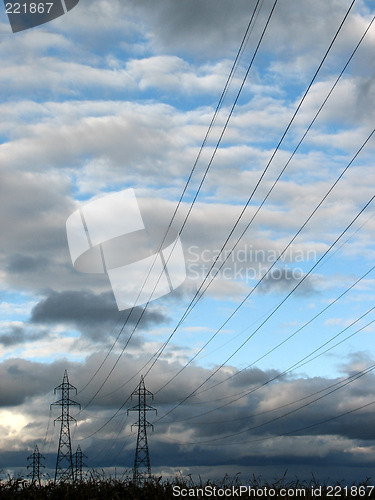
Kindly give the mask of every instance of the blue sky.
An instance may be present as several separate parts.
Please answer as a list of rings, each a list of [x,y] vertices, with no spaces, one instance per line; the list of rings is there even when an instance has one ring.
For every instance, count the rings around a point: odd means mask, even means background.
[[[0,10],[1,98],[0,108],[1,234],[0,372],[4,382],[0,399],[2,468],[18,469],[38,442],[53,468],[57,434],[48,423],[53,388],[60,383],[65,367],[78,390],[91,382],[77,397],[87,408],[81,414],[75,437],[96,468],[131,467],[135,437],[129,438],[131,419],[114,420],[98,431],[133,391],[143,367],[176,327],[268,164],[269,166],[224,251],[228,253],[251,220],[249,227],[211,285],[175,334],[146,379],[161,417],[192,392],[222,364],[226,363],[202,389],[221,381],[220,385],[189,399],[155,425],[151,455],[155,471],[170,475],[179,472],[216,476],[238,472],[282,475],[286,468],[294,475],[326,475],[328,465],[340,459],[340,467],[328,469],[331,479],[343,469],[349,481],[366,477],[374,457],[374,437],[368,428],[372,407],[353,413],[349,425],[344,418],[303,433],[287,433],[374,401],[372,373],[263,430],[246,430],[246,416],[276,409],[331,385],[371,366],[375,355],[373,302],[375,277],[372,269],[374,252],[375,207],[373,202],[360,214],[374,193],[374,138],[370,139],[263,284],[256,284],[304,224],[373,131],[375,29],[372,25],[313,125],[259,212],[252,218],[305,133],[374,16],[372,2],[356,1],[278,150],[274,152],[352,2],[278,2],[247,79],[194,206],[181,233],[187,272],[187,281],[170,295],[151,301],[123,354],[122,350],[142,311],[137,307],[99,372],[93,377],[117,337],[129,311],[119,312],[107,276],[76,272],[71,263],[65,228],[66,219],[84,202],[128,188],[134,188],[144,216],[151,224],[166,229],[198,154],[256,2],[217,0],[146,1],[82,0],[69,13],[42,26],[12,34],[4,9]],[[262,1],[248,40],[172,227],[179,231],[223,129],[274,2]],[[322,351],[361,330],[322,356],[220,410],[216,401],[252,389],[290,368],[337,335]],[[250,453],[234,437],[231,452],[216,447],[214,460],[209,444],[187,446],[191,442],[225,439],[229,428],[245,432],[247,440],[268,437]],[[300,282],[357,215],[361,214],[300,286]],[[193,416],[212,410],[208,426],[199,426]],[[169,385],[161,389],[218,332],[211,342]],[[89,402],[121,356],[98,395]],[[322,314],[318,314],[358,281],[354,286]],[[230,316],[249,293],[249,297],[229,321]],[[104,454],[94,452],[99,438]],[[296,284],[297,290],[278,308]]]

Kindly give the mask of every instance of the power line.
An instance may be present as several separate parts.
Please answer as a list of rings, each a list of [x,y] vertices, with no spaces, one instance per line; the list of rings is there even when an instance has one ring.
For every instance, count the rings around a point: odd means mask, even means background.
[[[213,281],[227,261],[254,220],[286,169],[322,110],[353,57],[371,26],[375,18],[375,16],[371,21],[334,84],[329,92],[300,140],[283,168],[269,190],[258,208],[230,251],[226,254],[225,258],[212,277],[209,282],[200,295],[199,294],[205,282],[206,282],[225,248],[226,245],[240,221],[254,194],[261,181],[262,177],[259,180],[240,215],[219,252],[196,293],[166,343],[168,343],[171,338],[190,313],[207,290]],[[305,93],[287,128],[266,167],[267,170],[283,140],[288,129],[291,125],[317,74],[318,70]],[[179,372],[164,385],[158,392],[171,382],[175,378],[197,357],[216,336],[217,332],[211,337],[185,365],[181,368]],[[325,55],[326,58],[334,40],[338,34],[337,32],[334,39]],[[320,69],[324,60],[323,60],[319,67]],[[343,21],[339,29],[343,26]]]
[[[318,401],[319,401],[343,388],[371,372],[375,369],[375,365],[371,365],[371,366],[349,379],[348,379],[338,387],[335,387],[327,393],[320,396],[311,401],[306,403],[279,416],[273,418],[267,421],[257,425],[248,428],[244,430],[238,431],[218,438],[214,438],[207,440],[202,440],[194,443],[190,442],[185,444],[207,444],[212,443],[216,441],[221,441],[221,445],[223,445],[222,440],[243,434],[256,429],[263,427],[297,412],[305,408]],[[231,442],[231,444],[239,444],[237,441],[237,443]]]
[[[182,400],[174,409],[179,406],[194,394],[224,366],[261,328],[268,320],[286,301],[298,287],[302,284],[330,250],[353,224],[373,200],[375,198],[375,194],[366,204],[351,222],[316,263],[302,278],[273,311],[249,337],[242,343],[240,347],[235,350],[233,354],[227,358],[225,362],[215,369],[211,375],[204,381],[191,393]],[[270,267],[261,279],[230,315],[217,331],[217,333],[223,329],[224,327],[237,312],[250,296],[253,292],[269,273],[278,261],[297,237],[329,195],[334,188],[365,146],[375,132],[375,128],[373,130],[338,178],[324,196],[317,206],[306,220],[302,226],[293,237],[280,255]],[[159,421],[174,410],[172,409],[165,415],[159,418]]]
[[[275,313],[294,291],[308,276],[312,271],[323,259],[341,238],[345,233],[354,223],[370,204],[375,197],[375,194],[366,204],[345,229],[336,239],[317,262],[303,278],[293,289],[287,296],[274,310],[271,314]],[[156,421],[157,422],[163,419],[182,404],[188,399],[197,393],[198,390],[220,370],[235,353],[244,346],[247,341],[255,334],[253,333],[235,352],[208,377],[192,392],[181,401],[174,407]],[[320,206],[336,184],[358,155],[375,131],[375,128],[373,131],[360,148],[336,181],[306,221],[304,225],[306,225],[308,221]],[[85,438],[86,439],[93,436],[99,432],[114,419],[117,415],[124,407],[131,397],[129,396],[115,413],[98,429]],[[245,298],[240,305],[244,303],[246,299]],[[301,228],[297,234],[303,229]],[[296,235],[292,238],[295,239]],[[287,247],[284,250],[285,253]],[[261,326],[265,323],[263,322]]]
[[[263,30],[255,51],[242,82],[239,90],[230,111],[223,128],[201,181],[188,210],[181,228],[178,233],[179,237],[181,235],[197,199],[203,184],[214,159],[228,125],[243,89],[254,60],[258,51],[269,24],[278,0],[275,0],[265,26]],[[103,383],[90,401],[91,402],[100,391],[110,376],[117,365],[125,349],[137,328],[146,310],[157,287],[163,272],[164,272],[177,243],[177,238],[172,246],[170,255],[167,258],[162,271],[151,293],[150,298],[143,309],[141,314],[124,348],[123,348],[114,365],[105,379]],[[160,354],[156,358],[155,363],[160,355],[164,351],[164,346],[162,346]],[[167,235],[169,228],[163,240],[162,245]],[[171,228],[172,221],[169,226]],[[145,376],[148,374],[149,370],[148,370]]]
[[[247,45],[248,39],[253,28],[253,21],[259,6],[260,0],[257,0],[249,22],[237,53],[218,103],[203,140],[192,168],[171,219],[164,237],[161,243],[158,251],[141,288],[135,301],[137,303],[138,298],[142,291],[154,265],[158,254],[160,251],[175,219],[186,192],[197,166],[202,153],[222,105],[244,49]],[[124,323],[121,328],[119,333],[106,356],[93,375],[80,392],[82,392],[92,381],[101,369],[120,337],[134,309],[134,305],[130,310]],[[153,291],[137,323],[125,345],[119,357],[121,357],[138,325],[151,299],[158,282],[157,282]],[[106,379],[93,398],[98,394],[112,372],[114,367]],[[249,71],[248,71],[242,85],[243,86]],[[237,96],[237,100],[242,90],[242,87]],[[198,191],[197,196],[201,187],[202,182]],[[254,58],[251,61],[250,69]],[[264,0],[262,0],[262,6]],[[206,173],[208,172],[208,166]]]
[[[344,382],[350,380],[354,377],[356,377],[361,374],[365,374],[364,372],[372,371],[375,367],[375,364],[374,364],[359,372],[358,372],[327,386],[319,390],[297,399],[272,408],[271,409],[265,410],[239,417],[222,420],[216,420],[201,422],[194,422],[194,425],[210,425],[224,423],[233,422],[241,420],[247,420],[250,418],[257,417],[268,414],[293,405],[302,401],[309,399],[314,396],[320,394],[340,385]],[[184,422],[191,419],[181,419],[177,420],[174,420],[173,423],[177,423]],[[197,418],[195,416],[191,418]]]
[[[279,379],[323,355],[370,326],[375,322],[374,319],[337,343],[313,357],[313,355],[337,338],[373,311],[375,309],[375,305],[357,318],[335,335],[305,356],[287,368],[282,372],[278,374],[252,389],[239,392],[239,393],[208,401],[207,400],[195,404],[205,404],[224,400],[230,398],[237,397],[229,402],[215,408],[193,416],[172,421],[175,423],[189,421],[215,412],[229,406],[243,398],[261,389],[274,381]],[[199,395],[218,386],[244,371],[254,364],[253,362],[252,364],[219,382],[209,388],[195,394],[194,396]],[[163,404],[169,404],[173,402],[163,402]]]
[[[251,363],[234,374],[225,378],[224,380],[217,383],[195,394],[197,395],[201,394],[216,387],[238,375],[245,370],[250,368],[290,340],[290,339],[294,337],[325,312],[336,303],[353,288],[363,279],[375,269],[375,265],[373,267],[358,279],[348,288],[335,299],[331,302],[318,313],[300,327],[285,339],[261,356]]]
[[[243,88],[251,68],[256,55],[259,49],[275,8],[278,0],[275,0],[271,11],[269,15],[261,36],[242,83],[240,89],[237,94],[236,98],[219,139],[210,160],[197,192],[191,205],[189,211],[179,232],[179,236],[181,234],[184,228],[204,181],[221,142],[223,136]],[[84,439],[91,437],[96,434],[106,426],[124,407],[131,397],[129,396],[115,413],[96,431],[92,433]],[[117,365],[125,349],[123,348],[114,365],[102,384],[99,389],[91,399],[90,398],[90,404],[102,388]],[[147,308],[159,280],[158,280],[150,297],[150,299],[147,303],[128,340],[128,342],[136,329],[141,319]],[[165,267],[169,260],[170,256],[169,256],[164,266]],[[254,9],[252,18],[253,18],[255,11]],[[88,404],[84,407],[87,408]]]
[[[289,367],[282,372],[278,374],[252,389],[251,389],[228,397],[239,396],[226,403],[189,418],[178,420],[181,422],[204,416],[215,412],[229,406],[243,398],[258,391],[272,382],[281,378],[295,370],[307,364],[333,349],[345,341],[367,328],[375,322],[375,320],[373,320],[357,330],[341,341],[315,356],[312,356],[335,339],[341,335],[375,309],[375,307],[372,307],[362,315],[329,340]]]
[[[50,425],[52,416],[52,408],[50,407],[49,417],[48,422],[44,439],[42,445],[42,451],[44,451],[44,447],[45,447],[47,442]]]
[[[375,266],[374,266],[359,278],[343,292],[307,322],[299,328],[292,334],[285,339],[276,346],[268,351],[263,355],[253,362],[237,372],[236,373],[213,385],[196,393],[195,396],[205,392],[213,388],[238,375],[243,371],[249,368],[259,361],[263,359],[268,355],[287,342],[336,303],[362,280],[375,269]],[[323,262],[316,267],[317,270],[328,261],[357,233],[370,219],[374,217],[374,212],[366,221],[362,223],[360,227],[348,238],[333,252],[325,259],[324,263]],[[112,391],[101,397],[107,397],[117,392],[134,378],[134,376],[123,384]],[[247,327],[234,337],[235,338],[247,331],[251,327]],[[136,374],[140,373],[147,365],[151,361],[148,361]],[[262,315],[260,319],[264,318],[272,309],[271,310]],[[178,375],[181,369],[175,369],[176,375]],[[225,344],[217,349],[216,350],[220,349],[226,345],[227,345],[227,341]],[[151,359],[156,356],[160,349],[156,352]],[[201,348],[197,354],[198,356],[202,349]],[[164,369],[162,373],[167,373]],[[201,404],[199,401],[195,404]],[[219,401],[216,398],[215,401]],[[178,402],[176,401],[170,401],[173,402]],[[222,399],[228,398],[226,397]]]
[[[352,4],[353,6],[354,1]],[[152,369],[153,364],[151,367]],[[156,362],[152,363],[155,364],[155,363]],[[157,359],[159,356],[158,354],[158,356]],[[150,370],[147,372],[148,373]],[[351,8],[351,7],[350,6],[350,8]],[[347,14],[348,14],[348,13],[347,12]]]
[[[153,367],[166,347],[176,331],[180,325],[191,311],[191,310],[195,305],[195,303],[192,307],[192,305],[196,297],[204,283],[209,275],[210,271],[209,271],[205,279],[201,285],[199,289],[193,298],[183,316],[173,331],[164,344],[160,350],[159,348],[159,353],[155,356],[154,354],[155,359],[152,363],[151,367],[147,371],[145,377]],[[344,19],[341,24],[339,29],[336,34],[327,52],[326,53],[325,57],[327,57],[328,53],[336,38],[352,7],[355,1],[356,0],[354,0],[351,5]],[[317,73],[319,70],[324,61],[324,59],[323,59],[315,75],[313,80],[310,84],[308,89],[303,99],[305,98],[307,93],[313,82],[316,77]],[[275,154],[284,138],[286,134],[288,129],[287,129],[284,134],[274,154]],[[213,280],[215,278],[212,278],[209,284],[201,295],[196,302],[198,302],[203,294],[207,289],[210,284]],[[224,244],[223,248],[224,248],[226,244],[234,230],[235,226]],[[297,108],[297,109],[288,127],[290,127],[291,123],[294,119],[294,118],[297,113],[299,108]],[[250,198],[247,203],[248,204],[249,204],[252,197],[255,191],[254,190]],[[266,168],[267,170],[273,158],[272,156],[271,159],[268,164]],[[193,359],[203,350],[205,346],[196,354]],[[361,40],[356,48],[354,52],[356,51],[364,36],[364,34]],[[353,53],[347,64],[350,64],[349,63],[354,54],[355,53]],[[292,156],[294,155],[300,144],[299,143],[298,145]],[[312,125],[316,118],[317,117],[315,117],[309,128],[311,128]],[[282,172],[274,184],[275,185],[278,180],[283,172]],[[261,177],[255,189],[257,189],[257,187],[262,178],[263,177]],[[249,224],[245,230],[246,231],[253,219],[252,219]],[[186,217],[184,224],[182,228],[182,230],[186,222],[187,218]],[[347,66],[346,64],[343,71],[341,72],[343,73]],[[324,103],[318,113],[319,114],[321,110],[325,103]],[[152,357],[149,362],[145,364],[147,365],[147,364],[152,361]],[[301,143],[305,136],[301,139]],[[264,200],[261,206],[262,206],[265,201],[266,200]],[[240,217],[241,217],[244,212],[245,211],[243,211]],[[302,101],[301,100],[299,107],[302,103]],[[326,99],[327,100],[330,94],[329,94]],[[214,266],[216,261],[215,261],[212,267]],[[214,155],[216,151],[216,149],[215,148]],[[239,220],[238,220],[236,224],[238,224]],[[288,164],[287,164],[284,169],[286,168]],[[260,207],[257,212],[259,211],[261,207]],[[188,364],[192,361],[191,359]],[[174,378],[178,375],[177,373]],[[211,160],[211,162],[213,158],[212,156]],[[270,189],[272,190],[274,186]],[[269,192],[267,196],[271,193]],[[340,75],[339,79],[342,76]],[[331,93],[334,90],[332,89]],[[290,158],[289,162],[292,159]],[[337,82],[336,82],[334,86],[335,86]],[[241,239],[243,233],[240,238]],[[236,244],[237,245],[239,239]],[[263,174],[264,175],[265,171]],[[211,338],[210,341],[212,340]],[[180,372],[182,371],[181,369]]]
[[[303,97],[293,115],[285,131],[251,195],[242,211],[240,216],[224,244],[223,249],[233,233],[259,185],[286,135],[312,85],[335,41],[355,1],[353,0],[343,20],[312,79]],[[246,80],[267,28],[277,2],[276,0],[274,4],[251,61],[241,86],[216,146],[201,182],[179,233],[181,235],[208,172],[222,139]],[[107,376],[104,381],[85,407],[86,407],[93,401],[104,385],[117,365],[122,355],[137,327],[149,303],[148,301],[128,340],[117,359],[114,365]],[[360,43],[360,41],[356,48],[320,109],[293,154],[294,154],[326,102],[357,49]],[[151,366],[146,373],[145,377],[157,361],[177,329],[186,316],[185,311],[183,318],[179,323],[166,342],[161,348],[155,358]],[[189,305],[188,310],[193,303],[196,297],[209,275],[210,270],[205,279],[196,293]],[[182,199],[182,195],[174,214],[166,234],[161,245],[162,245],[167,235]],[[197,161],[206,142],[209,133],[208,131],[198,155]],[[254,10],[249,24],[248,29],[252,21],[258,4],[257,4]],[[194,171],[197,162],[195,162],[193,169]],[[157,285],[158,281],[154,287],[154,291]],[[239,54],[242,48],[242,43],[239,52]],[[247,35],[247,31],[244,38],[244,40]],[[214,124],[212,121],[210,127]],[[225,87],[224,93],[227,91]],[[288,162],[284,169],[288,166]]]
[[[245,440],[241,440],[241,442],[232,442],[226,443],[226,446],[230,445],[247,444],[258,442],[266,441],[272,439],[283,437],[295,434],[299,432],[304,431],[323,424],[351,414],[375,404],[375,400],[355,408],[326,419],[320,421],[313,424],[298,428],[291,431],[273,436],[269,436],[261,438],[244,441]],[[216,446],[221,446],[220,444]]]
[[[287,342],[310,324],[340,300],[345,295],[351,290],[362,280],[372,272],[375,268],[374,266],[359,278],[343,292],[325,307],[314,316],[277,345],[269,350],[263,355],[243,368],[238,370],[233,374],[226,377],[222,380],[214,384],[207,388],[195,393],[194,397],[198,396],[217,387],[239,375],[253,366],[258,362],[273,352],[278,348]],[[363,315],[341,331],[327,342],[323,344],[317,349],[313,351],[307,356],[298,361],[298,364],[303,361],[331,341],[343,333],[370,312],[374,309],[372,308]],[[296,365],[296,363],[280,374],[272,378],[268,383],[290,372]],[[248,394],[247,390],[230,396],[227,396],[209,401],[210,402],[215,402],[227,399],[231,397],[246,393]],[[199,405],[203,403],[195,403]],[[262,385],[258,387],[263,387],[263,383]]]
[[[300,398],[294,402],[283,405],[275,409],[277,410],[315,396],[329,390],[326,394],[320,395],[311,401],[304,404],[281,415],[275,417],[267,421],[248,428],[219,437],[197,442],[185,442],[187,443],[180,442],[177,444],[206,444],[211,443],[246,433],[252,431],[284,418],[305,408],[318,401],[319,401],[343,388],[371,372],[375,369],[375,364],[373,364],[361,371],[323,389],[315,392],[306,397]],[[246,418],[261,415],[268,412],[260,412],[259,414],[251,415]],[[233,420],[229,419],[225,421],[230,422]]]

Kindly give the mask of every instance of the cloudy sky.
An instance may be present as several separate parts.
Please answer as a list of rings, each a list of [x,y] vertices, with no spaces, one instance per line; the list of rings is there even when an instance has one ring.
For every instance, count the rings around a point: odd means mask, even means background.
[[[53,475],[58,439],[58,408],[49,409],[66,368],[78,393],[70,396],[83,407],[71,411],[78,421],[72,432],[74,452],[79,443],[91,468],[125,471],[132,467],[136,440],[130,397],[143,373],[158,413],[147,415],[155,430],[149,438],[151,462],[155,474],[190,474],[213,478],[240,473],[243,480],[255,473],[271,480],[287,471],[291,477],[354,481],[372,476],[375,456],[374,410],[375,322],[373,265],[375,224],[374,171],[375,26],[370,25],[374,14],[371,1],[211,0],[82,0],[69,13],[41,26],[13,34],[3,7],[0,12],[1,93],[0,114],[1,221],[0,390],[0,470],[22,472],[36,443],[46,458],[47,471]],[[107,274],[81,273],[72,266],[65,225],[70,214],[90,201],[133,187],[146,228],[164,235],[171,221],[174,234],[180,234],[186,267],[186,281],[167,296],[119,312]]]

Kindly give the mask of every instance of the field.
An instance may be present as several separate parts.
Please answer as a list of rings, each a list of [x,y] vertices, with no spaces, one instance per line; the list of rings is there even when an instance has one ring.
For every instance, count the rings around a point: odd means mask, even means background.
[[[239,498],[320,498],[375,498],[375,487],[372,486],[369,477],[365,481],[349,485],[341,484],[323,485],[315,480],[301,482],[297,479],[291,483],[281,479],[270,484],[259,478],[254,477],[246,483],[240,483],[237,477],[233,478],[226,477],[219,481],[196,482],[190,477],[165,480],[160,477],[153,477],[141,485],[137,485],[130,479],[120,480],[102,477],[98,474],[91,474],[91,478],[83,482],[55,484],[51,481],[42,485],[36,484],[22,478],[10,478],[0,483],[0,499],[7,499],[19,498],[26,499],[57,499],[104,500],[108,499],[115,500],[129,499],[134,500],[161,500],[175,498],[226,498],[230,499]]]

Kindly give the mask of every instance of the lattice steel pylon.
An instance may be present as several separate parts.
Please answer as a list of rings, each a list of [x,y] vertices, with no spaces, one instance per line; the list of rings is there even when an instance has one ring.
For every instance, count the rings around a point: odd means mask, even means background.
[[[69,411],[70,406],[78,406],[81,408],[80,404],[70,399],[70,391],[75,390],[77,394],[77,389],[72,385],[69,382],[67,370],[65,370],[62,384],[61,384],[54,389],[54,393],[61,390],[61,399],[52,404],[51,406],[58,405],[62,407],[61,414],[55,421],[61,421],[60,435],[55,474],[55,483],[58,481],[64,482],[69,481],[74,481],[74,475],[71,444],[70,429],[70,421],[76,421],[74,417],[70,416]]]
[[[40,453],[37,445],[36,444],[34,452],[28,457],[27,456],[27,460],[32,460],[32,463],[27,466],[27,470],[28,469],[32,467],[32,472],[27,475],[32,478],[32,482],[33,484],[37,482],[41,485],[40,476],[40,468],[45,466],[41,464],[41,459],[45,459],[45,457]]]
[[[74,478],[76,482],[82,482],[83,480],[83,474],[82,469],[84,464],[83,463],[83,458],[87,458],[87,457],[82,451],[80,445],[78,445],[78,447],[74,456],[75,460],[74,459],[75,465],[75,473]]]
[[[145,388],[144,379],[142,375],[141,378],[140,383],[136,390],[132,393],[131,397],[136,396],[138,397],[138,404],[132,408],[127,410],[128,415],[130,411],[138,411],[138,421],[130,427],[134,426],[138,427],[137,444],[133,472],[133,480],[137,485],[151,476],[151,470],[147,436],[147,427],[151,427],[153,430],[153,425],[146,420],[146,411],[153,411],[157,412],[158,411],[147,404],[147,398],[151,397],[153,400],[153,394]]]

